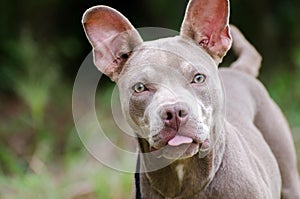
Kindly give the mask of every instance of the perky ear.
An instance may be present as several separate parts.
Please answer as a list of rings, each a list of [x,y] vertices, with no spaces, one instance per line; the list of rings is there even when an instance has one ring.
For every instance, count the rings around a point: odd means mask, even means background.
[[[181,35],[189,37],[193,39],[211,55],[218,65],[222,60],[222,59],[231,46],[231,38],[229,28],[229,4],[228,0],[190,0],[188,5],[183,23],[181,29]]]
[[[119,12],[109,7],[105,6],[96,6],[89,9],[84,13],[82,21],[83,25],[86,35],[90,42],[93,48],[94,62],[98,69],[103,73],[109,77],[116,82],[125,63],[129,57],[131,53],[135,47],[142,43],[142,40],[139,34],[126,18]]]

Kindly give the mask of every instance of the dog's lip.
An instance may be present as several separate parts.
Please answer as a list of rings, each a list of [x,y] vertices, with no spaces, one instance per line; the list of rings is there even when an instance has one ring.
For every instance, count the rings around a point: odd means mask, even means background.
[[[150,149],[150,152],[157,151],[158,149],[152,146]]]
[[[208,138],[205,139],[205,140],[200,143],[200,147],[198,147],[202,150],[207,150],[209,148],[210,144],[210,142]]]

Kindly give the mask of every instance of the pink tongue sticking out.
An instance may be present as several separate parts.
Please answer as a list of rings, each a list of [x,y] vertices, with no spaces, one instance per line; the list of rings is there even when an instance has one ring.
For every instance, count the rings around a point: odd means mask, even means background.
[[[175,137],[168,141],[168,144],[171,146],[178,146],[182,144],[186,144],[191,143],[193,142],[192,138],[184,136],[176,135]]]

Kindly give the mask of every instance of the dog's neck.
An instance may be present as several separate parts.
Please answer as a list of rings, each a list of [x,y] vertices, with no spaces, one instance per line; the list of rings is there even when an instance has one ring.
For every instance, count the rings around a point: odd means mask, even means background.
[[[167,166],[162,168],[155,171],[142,173],[140,175],[140,180],[141,192],[156,192],[155,194],[159,195],[163,197],[177,198],[187,198],[192,196],[200,192],[206,188],[209,184],[218,170],[222,160],[225,148],[225,138],[224,129],[220,127],[216,141],[212,150],[203,158],[199,158],[199,153],[190,158],[181,160],[177,160],[173,162]],[[139,139],[139,142],[142,152],[145,152],[145,148],[148,147],[147,141],[143,139]],[[141,167],[145,167],[149,162],[151,160],[141,158]]]

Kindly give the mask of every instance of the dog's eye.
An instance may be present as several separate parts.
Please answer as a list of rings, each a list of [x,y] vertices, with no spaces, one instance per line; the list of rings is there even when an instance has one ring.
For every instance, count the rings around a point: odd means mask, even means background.
[[[146,86],[142,83],[138,83],[133,86],[133,91],[134,89],[135,93],[140,93],[147,90]]]
[[[203,83],[205,81],[206,77],[204,74],[196,74],[193,79],[192,83]]]

